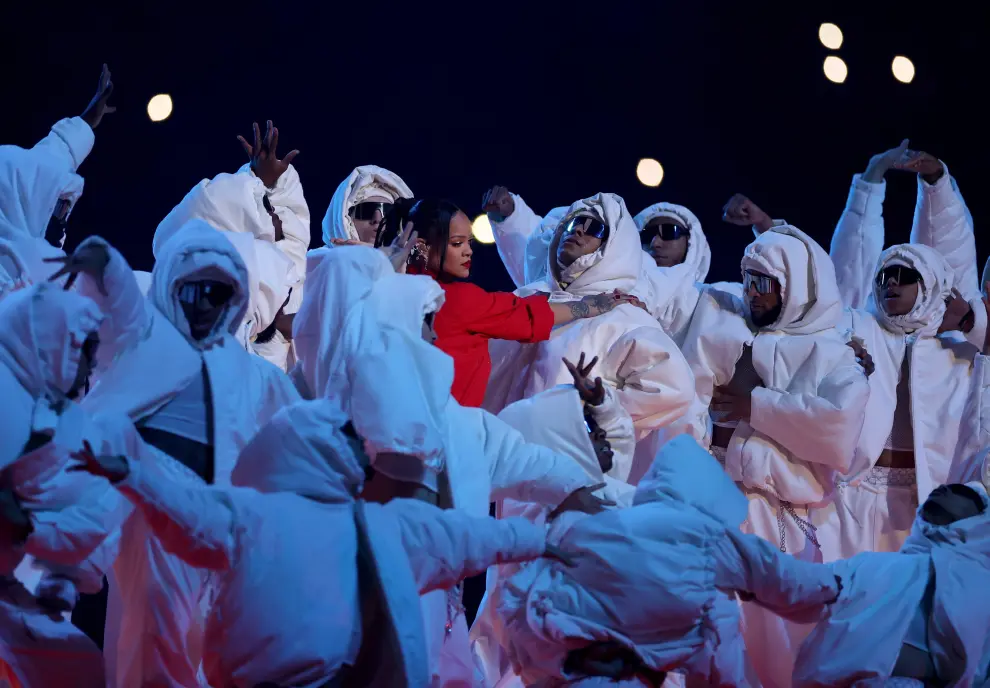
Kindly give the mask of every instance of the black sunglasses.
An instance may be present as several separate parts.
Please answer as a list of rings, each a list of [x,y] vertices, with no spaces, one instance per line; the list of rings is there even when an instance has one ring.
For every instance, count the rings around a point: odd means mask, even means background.
[[[922,280],[921,274],[916,270],[909,267],[896,265],[886,267],[880,270],[876,277],[876,286],[883,287],[892,279],[899,286],[918,283]]]
[[[664,241],[672,241],[690,234],[689,229],[670,223],[657,223],[648,225],[641,231],[641,241],[643,246],[649,246],[655,237],[659,236]]]
[[[752,286],[758,294],[767,294],[779,292],[779,286],[775,279],[769,276],[756,273],[746,270],[743,275],[743,290],[745,294]]]
[[[580,228],[585,236],[591,236],[603,241],[608,234],[608,226],[594,218],[589,216],[576,216],[568,221],[565,225],[562,235],[575,234]]]
[[[363,202],[352,206],[348,211],[349,216],[356,220],[369,221],[376,219],[376,213],[380,213],[380,217],[384,218],[393,207],[393,203],[379,202]]]
[[[232,286],[222,282],[210,280],[189,282],[180,286],[178,298],[181,303],[192,305],[198,303],[204,296],[212,308],[219,307],[226,303],[233,295],[234,290]]]

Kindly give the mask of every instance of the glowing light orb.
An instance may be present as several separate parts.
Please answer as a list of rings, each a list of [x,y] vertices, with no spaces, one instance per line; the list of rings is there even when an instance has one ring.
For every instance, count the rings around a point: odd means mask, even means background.
[[[167,94],[158,94],[150,99],[147,108],[149,118],[154,122],[161,122],[168,118],[172,113],[173,105],[171,97]]]
[[[491,224],[486,214],[482,214],[475,218],[472,224],[472,232],[475,239],[481,243],[486,244],[494,243],[495,239]]]
[[[843,36],[842,32],[837,25],[830,23],[824,23],[820,25],[818,35],[821,42],[826,48],[833,50],[838,50],[841,46],[843,42]]]
[[[911,60],[903,56],[896,56],[892,62],[892,71],[895,78],[902,83],[910,83],[913,79],[915,75],[915,68]]]
[[[829,56],[825,58],[823,67],[826,78],[832,82],[841,84],[846,80],[848,71],[845,62],[840,58],[836,56]]]
[[[640,160],[637,166],[636,173],[638,180],[643,184],[650,187],[658,187],[664,178],[664,171],[662,166],[657,160],[650,158],[646,158]]]

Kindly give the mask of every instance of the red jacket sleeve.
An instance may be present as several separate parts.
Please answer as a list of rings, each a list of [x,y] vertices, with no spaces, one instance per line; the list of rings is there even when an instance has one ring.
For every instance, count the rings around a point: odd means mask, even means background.
[[[527,343],[548,340],[554,324],[554,315],[549,305],[548,296],[539,294],[522,298],[508,292],[488,292],[471,283],[460,283],[457,289],[447,290],[447,300],[444,307],[461,322],[462,326],[470,333],[494,339],[500,339]]]

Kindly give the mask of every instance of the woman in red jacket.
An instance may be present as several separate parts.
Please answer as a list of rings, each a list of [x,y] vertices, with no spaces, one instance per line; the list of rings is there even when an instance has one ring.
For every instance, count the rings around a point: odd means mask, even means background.
[[[549,303],[546,293],[520,298],[509,292],[489,292],[469,282],[472,254],[472,225],[466,214],[450,201],[430,199],[399,199],[383,222],[378,244],[384,243],[411,222],[417,235],[416,244],[409,259],[408,272],[431,275],[445,291],[445,302],[434,318],[433,327],[437,337],[435,345],[453,358],[455,374],[451,394],[462,406],[479,407],[483,402],[491,369],[488,339],[503,339],[527,343],[548,340],[553,327],[584,317],[592,317],[609,311],[621,303],[640,304],[636,298],[616,292],[605,300],[599,295],[568,303]],[[583,234],[581,241],[602,243],[609,229],[602,225],[588,222],[589,228],[578,227],[577,231]]]

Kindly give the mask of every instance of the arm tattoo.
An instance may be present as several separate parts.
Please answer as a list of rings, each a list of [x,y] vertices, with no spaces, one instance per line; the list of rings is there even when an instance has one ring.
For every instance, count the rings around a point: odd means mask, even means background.
[[[594,296],[591,300],[594,307],[598,312],[600,314],[608,312],[613,309],[616,304],[615,298],[608,294],[599,294]]]
[[[587,305],[583,300],[577,301],[570,304],[570,309],[572,316],[576,319],[586,318],[590,316],[591,310],[588,304]]]

